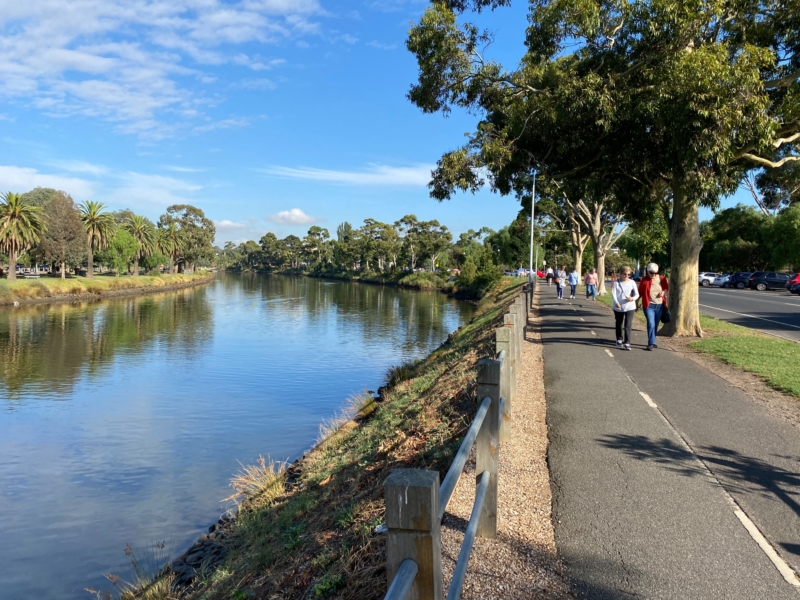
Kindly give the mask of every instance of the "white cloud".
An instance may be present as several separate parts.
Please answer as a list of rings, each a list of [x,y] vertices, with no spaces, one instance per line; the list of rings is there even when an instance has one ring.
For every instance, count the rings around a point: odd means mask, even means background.
[[[299,208],[291,208],[293,209],[278,212],[277,214],[268,216],[267,220],[280,225],[305,225],[312,224],[321,220],[307,214]]]
[[[50,165],[71,173],[80,173],[98,176],[105,173],[109,170],[102,165],[98,165],[83,161],[75,160],[53,160],[48,163]]]
[[[280,177],[356,185],[389,186],[427,186],[431,179],[431,173],[435,165],[420,164],[410,167],[394,167],[382,165],[372,165],[365,171],[339,171],[305,167],[295,168],[280,166],[272,166],[258,171],[266,174]]]
[[[170,171],[184,173],[190,173],[203,172],[205,169],[189,168],[191,167],[174,166],[164,165],[163,168]]]
[[[248,225],[234,222],[229,220],[213,220],[218,234],[227,234],[240,231],[244,229],[248,228]]]
[[[218,121],[213,121],[193,128],[193,132],[198,133],[202,133],[221,129],[225,129],[237,127],[244,127],[250,124],[250,120],[246,118],[231,118]]]
[[[238,82],[238,87],[251,90],[274,90],[277,86],[272,80],[264,78],[252,78],[250,79],[244,79]]]
[[[53,117],[81,115],[119,123],[117,131],[158,139],[176,133],[184,125],[174,115],[190,120],[207,98],[187,86],[186,75],[198,82],[210,83],[214,79],[202,71],[205,65],[244,64],[257,72],[283,65],[281,58],[263,59],[258,55],[250,57],[233,47],[244,44],[268,44],[297,40],[318,30],[318,24],[312,20],[325,14],[317,0],[82,0],[78,3],[61,0],[35,0],[31,2],[0,0],[0,98],[27,103]]]
[[[383,50],[393,50],[397,48],[397,44],[387,44],[379,42],[377,40],[373,40],[366,43],[366,45],[372,47]]]
[[[36,187],[46,187],[64,191],[79,201],[92,197],[94,190],[93,182],[78,178],[40,173],[35,169],[23,167],[0,165],[0,189],[4,192],[10,191],[18,193],[24,193]]]

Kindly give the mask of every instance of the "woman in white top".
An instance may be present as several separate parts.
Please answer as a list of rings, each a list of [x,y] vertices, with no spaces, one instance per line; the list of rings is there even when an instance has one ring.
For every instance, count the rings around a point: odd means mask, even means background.
[[[631,269],[625,265],[620,271],[619,277],[612,285],[612,297],[616,331],[616,346],[631,350],[630,344],[632,323],[636,307],[636,300],[639,296],[636,284],[631,278]]]

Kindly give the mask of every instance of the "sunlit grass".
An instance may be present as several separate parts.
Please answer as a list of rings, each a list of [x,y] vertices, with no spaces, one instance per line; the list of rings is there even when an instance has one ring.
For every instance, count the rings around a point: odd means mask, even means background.
[[[191,274],[166,274],[116,277],[103,275],[96,275],[92,278],[78,277],[63,279],[56,277],[43,277],[36,279],[10,281],[4,280],[0,281],[0,302],[7,302],[41,299],[65,296],[101,295],[114,291],[142,288],[160,288],[180,284],[194,282],[199,280],[214,277],[211,273],[199,272]]]

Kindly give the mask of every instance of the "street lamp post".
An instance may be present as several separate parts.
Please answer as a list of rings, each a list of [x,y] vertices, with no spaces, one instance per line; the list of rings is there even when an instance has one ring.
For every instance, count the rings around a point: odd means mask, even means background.
[[[531,217],[530,244],[529,269],[529,282],[532,286],[534,279],[533,280],[534,273],[533,271],[534,265],[533,259],[534,255],[534,228],[535,206],[536,171],[534,169],[533,174]],[[538,262],[538,247],[537,249],[537,264]]]

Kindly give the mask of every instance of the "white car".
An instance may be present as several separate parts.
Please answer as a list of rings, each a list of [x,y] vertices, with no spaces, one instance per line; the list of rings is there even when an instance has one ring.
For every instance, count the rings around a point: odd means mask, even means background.
[[[721,287],[725,287],[729,280],[731,275],[729,274],[721,274],[714,279],[712,283],[713,286]]]
[[[698,282],[700,286],[706,287],[710,286],[714,280],[719,274],[715,272],[700,272],[699,275]]]

